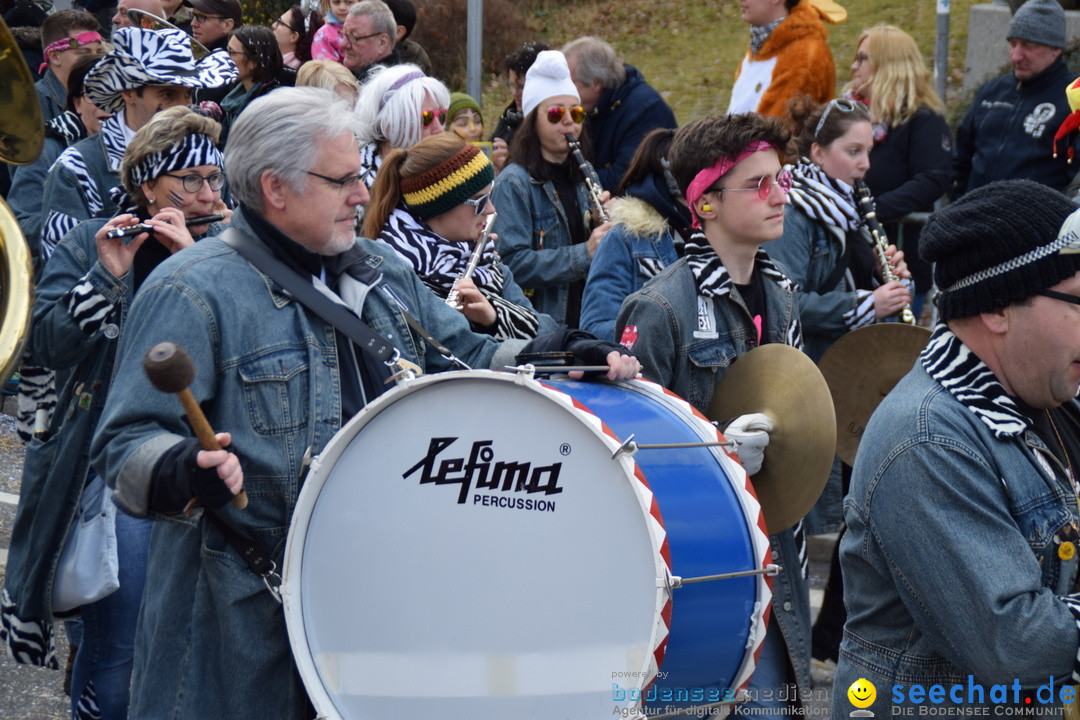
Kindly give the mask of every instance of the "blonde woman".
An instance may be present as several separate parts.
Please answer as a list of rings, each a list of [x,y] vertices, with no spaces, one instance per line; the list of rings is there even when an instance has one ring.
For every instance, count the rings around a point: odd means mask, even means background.
[[[307,86],[318,87],[329,90],[348,103],[351,107],[355,106],[359,93],[359,85],[354,75],[338,62],[330,60],[323,60],[315,59],[302,64],[297,74],[296,86]]]
[[[899,223],[908,213],[933,210],[933,203],[947,191],[951,175],[951,139],[942,101],[934,90],[926,64],[913,38],[899,28],[883,25],[864,30],[859,37],[855,58],[851,66],[851,81],[845,89],[849,97],[860,100],[870,108],[874,132],[874,145],[870,155],[870,168],[864,180],[875,198],[878,214],[890,239],[901,242],[915,282],[914,312],[918,315],[924,296],[931,286],[931,267],[919,258],[917,247],[921,224]]]

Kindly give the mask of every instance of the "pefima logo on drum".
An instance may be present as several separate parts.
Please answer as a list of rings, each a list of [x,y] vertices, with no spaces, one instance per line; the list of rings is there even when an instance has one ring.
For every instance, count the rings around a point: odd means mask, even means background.
[[[558,485],[562,462],[541,466],[514,460],[496,460],[492,440],[473,441],[467,457],[439,458],[441,454],[457,441],[458,437],[439,437],[430,439],[427,454],[403,474],[404,479],[418,472],[421,485],[430,483],[436,485],[456,484],[460,486],[457,503],[464,504],[473,488],[480,492],[473,493],[472,505],[555,512],[555,501],[537,498],[507,497],[505,493],[516,493],[554,495],[564,490]]]

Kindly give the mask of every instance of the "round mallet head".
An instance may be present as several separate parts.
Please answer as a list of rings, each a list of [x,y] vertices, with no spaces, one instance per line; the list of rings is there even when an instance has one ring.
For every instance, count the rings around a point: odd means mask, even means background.
[[[143,367],[149,380],[158,390],[168,393],[178,393],[188,387],[195,378],[195,367],[191,358],[183,348],[173,342],[162,342],[150,348],[143,357]]]

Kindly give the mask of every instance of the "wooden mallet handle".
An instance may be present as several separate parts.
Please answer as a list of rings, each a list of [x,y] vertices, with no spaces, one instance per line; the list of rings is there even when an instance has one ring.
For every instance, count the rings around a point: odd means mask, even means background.
[[[164,342],[151,347],[143,357],[143,366],[148,378],[155,387],[163,392],[176,394],[204,450],[222,450],[212,428],[188,387],[195,377],[195,368],[192,360],[183,348],[171,342]],[[246,492],[242,488],[233,498],[231,502],[238,509],[244,509],[248,503]]]

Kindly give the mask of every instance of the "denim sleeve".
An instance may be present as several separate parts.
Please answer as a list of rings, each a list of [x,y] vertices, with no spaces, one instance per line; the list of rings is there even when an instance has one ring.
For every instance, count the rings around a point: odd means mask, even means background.
[[[594,256],[583,295],[580,322],[581,328],[602,339],[619,340],[615,333],[615,321],[622,303],[635,289],[635,278],[637,270],[631,250],[628,233],[623,225],[615,225],[605,236]]]
[[[40,257],[40,236],[43,222],[42,203],[44,187],[48,172],[56,157],[55,146],[47,140],[41,156],[33,163],[23,166],[12,166],[12,183],[7,200],[26,239],[35,260]]]
[[[675,383],[675,369],[677,349],[681,346],[673,311],[663,297],[642,290],[629,296],[622,305],[615,323],[615,338],[630,349],[638,359],[642,366],[641,372],[644,377],[670,389]]]
[[[769,256],[778,261],[787,269],[791,278],[797,285],[796,299],[804,332],[811,334],[839,336],[847,330],[843,315],[855,306],[855,294],[844,289],[843,277],[834,289],[817,287],[832,273],[833,266],[824,264],[829,260],[838,261],[830,255],[814,257],[814,247],[824,242],[822,235],[828,231],[815,223],[803,213],[789,206],[785,213],[783,235],[776,240],[767,243],[763,246]]]
[[[152,386],[142,367],[142,358],[148,348],[165,341],[180,342],[192,359],[197,373],[188,388],[214,423],[214,400],[218,395],[219,372],[217,351],[220,341],[218,320],[207,301],[178,280],[164,276],[143,285],[128,314],[120,340],[114,376],[124,381],[113,383],[91,445],[91,460],[95,469],[117,492],[117,501],[130,513],[143,517],[149,512],[152,474],[161,456],[177,443],[192,434],[178,402]],[[244,414],[236,408],[229,426],[214,427],[215,431],[242,434],[248,428],[239,426]]]
[[[1072,674],[1078,653],[1077,623],[1066,604],[1042,583],[1039,561],[1010,511],[1005,479],[984,457],[987,448],[975,448],[957,438],[933,435],[887,456],[880,469],[863,467],[857,459],[851,494],[845,504],[848,511],[861,512],[867,530],[861,539],[864,546],[872,546],[887,567],[877,567],[874,571],[890,576],[904,606],[937,652],[958,667],[988,683],[1008,683],[1013,677],[1028,685]],[[868,471],[874,474],[871,482],[859,482]],[[851,499],[866,495],[866,502]]]
[[[83,193],[77,176],[68,168],[58,162],[49,172],[45,182],[42,201],[42,215],[41,244],[42,260],[47,260],[63,237],[80,222],[91,217],[91,212],[87,199]]]
[[[533,239],[536,220],[532,203],[534,193],[527,175],[520,166],[510,166],[497,177],[492,193],[492,199],[499,213],[492,230],[498,234],[497,249],[506,265],[510,267],[522,287],[535,288],[561,284],[586,278],[590,261],[586,244],[569,245],[566,228],[560,223],[556,233],[561,239],[559,246],[535,249]]]
[[[503,298],[515,304],[532,310],[538,318],[539,326],[537,333],[540,335],[552,332],[558,328],[559,324],[549,315],[537,311],[516,281],[511,269],[503,263],[501,267],[504,278],[504,285],[502,293]]]
[[[37,284],[33,312],[33,324],[29,341],[29,348],[35,362],[54,370],[75,366],[90,354],[102,350],[95,341],[102,338],[101,332],[87,333],[70,313],[70,299],[73,289],[78,285],[88,285],[101,300],[118,308],[128,300],[128,285],[116,278],[97,261],[93,235],[106,222],[100,218],[81,223],[58,245]],[[111,321],[118,323],[118,318]]]

